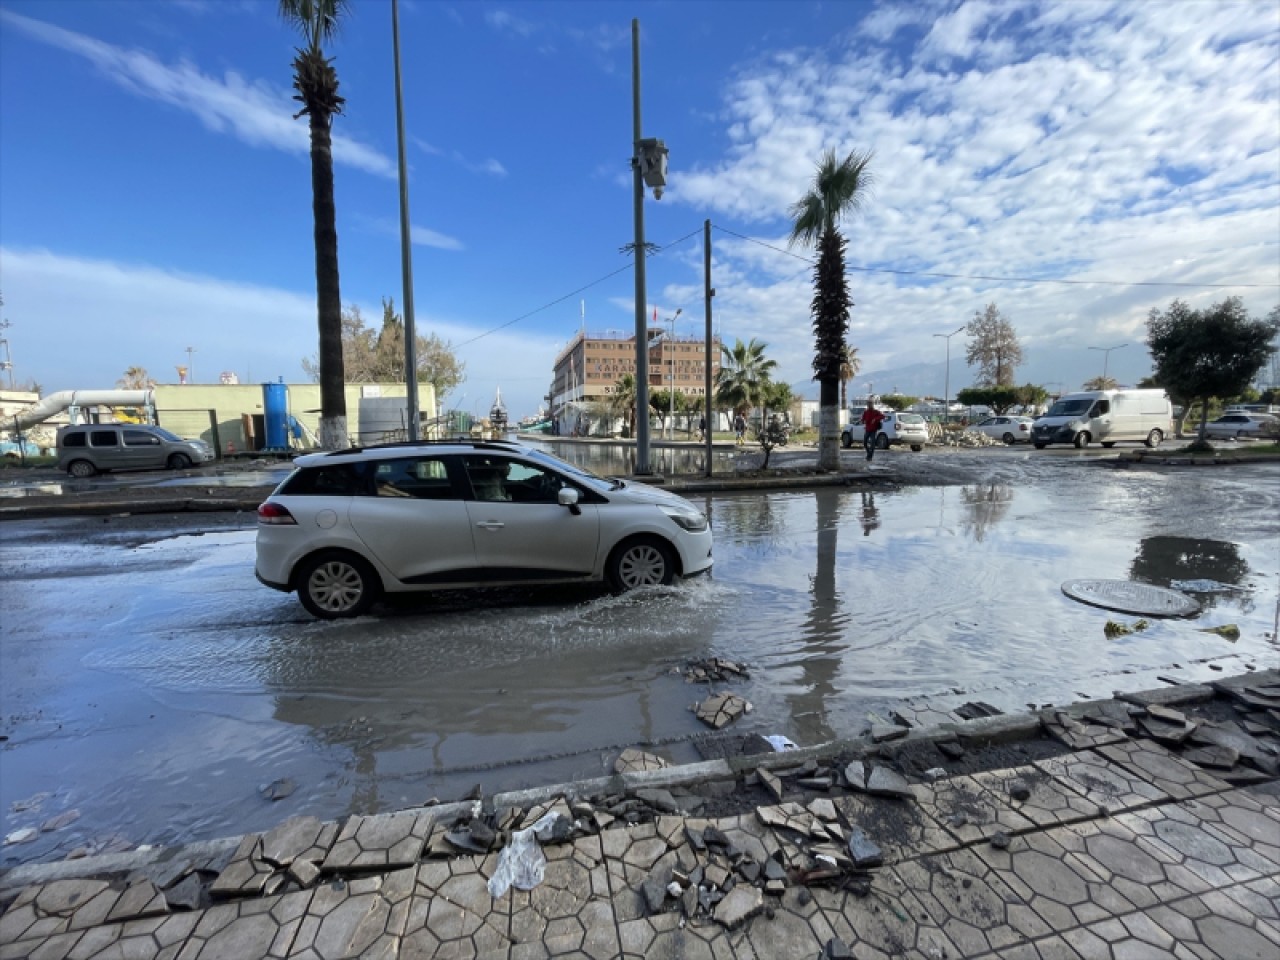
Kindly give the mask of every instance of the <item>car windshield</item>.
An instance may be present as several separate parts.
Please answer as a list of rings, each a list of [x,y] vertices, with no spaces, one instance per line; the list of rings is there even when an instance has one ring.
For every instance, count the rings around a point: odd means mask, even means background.
[[[1081,416],[1089,410],[1093,398],[1085,398],[1064,399],[1055,402],[1048,412],[1047,416],[1052,417]]]
[[[569,474],[577,478],[599,484],[606,488],[612,486],[610,481],[595,474],[588,469],[571,464],[553,455],[540,450],[530,450],[526,452],[531,459],[536,460],[561,472]]]
[[[182,442],[182,438],[162,428],[155,428],[155,433],[163,439],[170,441]]]

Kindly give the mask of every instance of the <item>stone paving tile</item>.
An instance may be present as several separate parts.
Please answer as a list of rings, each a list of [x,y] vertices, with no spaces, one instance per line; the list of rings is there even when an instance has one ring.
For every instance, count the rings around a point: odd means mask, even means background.
[[[1140,776],[1177,800],[1230,790],[1229,785],[1172,753],[1164,747],[1150,740],[1137,740],[1099,747],[1097,753]]]
[[[900,860],[959,848],[960,842],[929,816],[914,801],[858,794],[834,798],[835,806],[851,825],[861,828],[882,850],[886,865]]]
[[[396,960],[410,909],[410,898],[415,886],[416,871],[413,867],[385,874],[346,881],[338,879],[317,887],[299,927],[293,946],[288,955],[289,960],[345,960],[358,957],[370,960]]]
[[[1092,818],[1097,815],[1096,805],[1069,789],[1039,768],[1029,765],[974,774],[971,779],[980,787],[993,795],[996,800],[1011,807],[1037,827],[1053,826]],[[1010,785],[1021,781],[1031,792],[1026,801],[1015,800],[1010,794]]]
[[[244,836],[227,866],[221,871],[209,890],[210,895],[216,899],[258,895],[264,892],[265,885],[276,869],[262,858],[262,837],[258,833]]]
[[[994,868],[969,850],[960,850],[901,863],[894,867],[892,873],[914,897],[924,911],[912,913],[919,923],[951,941],[963,958],[1053,933],[1051,926],[1004,883]]]
[[[508,895],[496,900],[490,895],[487,884],[498,862],[497,854],[484,857],[461,857],[447,861],[432,861],[419,865],[416,872],[415,885],[401,948],[401,957],[417,960],[467,960],[509,957],[510,899]]]
[[[1212,808],[1198,801],[1187,801],[1182,804],[1170,804],[1131,812],[1115,818],[1115,822],[1138,834],[1138,844],[1144,849],[1180,864],[1202,881],[1202,889],[1249,881],[1280,873],[1280,856],[1276,860],[1275,848],[1270,844],[1243,839],[1238,831],[1227,831],[1201,819],[1201,814]],[[1199,804],[1199,809],[1193,810],[1190,804]]]
[[[1280,806],[1266,807],[1253,793],[1237,789],[1227,793],[1201,797],[1183,804],[1186,809],[1209,823],[1229,839],[1252,846],[1254,850],[1273,862],[1280,863]]]
[[[111,885],[104,881],[87,879],[66,879],[27,888],[20,893],[0,920],[0,944],[24,940],[38,940],[57,934],[85,929],[106,923],[116,923],[169,914],[169,908],[162,892],[144,877],[127,886]]]
[[[973,853],[995,869],[1002,881],[1057,932],[1150,907],[1166,899],[1203,891],[1204,883],[1172,857],[1139,846],[1134,835],[1117,822],[1104,820],[1065,826],[1016,838],[1005,851],[985,844],[973,848]]]
[[[1177,900],[1142,913],[1119,917],[1064,934],[1064,938],[1073,944],[1083,957],[1182,957],[1200,960],[1271,960],[1280,955],[1280,931],[1260,920],[1246,907],[1233,899],[1224,891],[1212,891],[1200,896]],[[1111,953],[1103,952],[1104,943]]]
[[[1147,805],[1166,802],[1170,799],[1167,793],[1146,781],[1141,775],[1133,773],[1101,756],[1087,752],[1034,761],[1034,765],[1110,814]]]
[[[940,781],[931,786],[913,785],[912,789],[922,810],[962,844],[969,844],[989,837],[1000,830],[1010,834],[1020,833],[1034,829],[1034,823],[987,790],[971,776],[960,776]]]
[[[712,859],[708,853],[696,854],[691,846],[685,842],[673,848],[652,823],[633,827],[603,831],[600,836],[615,915],[619,923],[644,917],[649,912],[641,886],[651,878],[664,887],[671,882],[673,869],[691,870],[700,862],[708,862]]]
[[[992,955],[999,960],[1082,960],[1082,956],[1061,937],[1052,937],[1041,940],[1018,945],[1001,950]]]
[[[757,955],[748,940],[744,929],[729,932],[715,922],[702,925],[684,924],[679,913],[669,912],[649,917],[620,922],[618,926],[620,939],[620,956],[629,960],[757,960]]]
[[[745,924],[748,941],[759,958],[812,957],[820,956],[826,943],[835,935],[825,912],[810,889],[793,887],[788,889],[775,909],[773,916],[759,916]]]
[[[510,960],[538,960],[551,957],[583,957],[601,960],[618,956],[620,947],[600,837],[583,837],[570,844],[562,844],[543,848],[547,861],[543,883],[529,891],[510,889]]]
[[[1262,925],[1272,932],[1268,935],[1274,938],[1280,937],[1280,877],[1274,876],[1227,888],[1220,891],[1241,906]]]
[[[343,825],[322,865],[324,873],[365,872],[374,869],[392,869],[411,866],[419,859],[431,830],[433,815],[429,810],[412,810],[366,817],[352,815]]]
[[[962,956],[952,942],[936,928],[919,902],[891,873],[883,871],[874,875],[870,894],[862,896],[850,891],[814,888],[811,892],[835,935],[849,946],[857,960],[886,960],[903,957],[920,960]]]

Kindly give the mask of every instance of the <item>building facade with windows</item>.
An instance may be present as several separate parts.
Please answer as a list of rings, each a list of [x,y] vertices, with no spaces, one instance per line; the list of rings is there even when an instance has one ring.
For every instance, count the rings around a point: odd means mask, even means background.
[[[574,433],[580,418],[587,417],[599,424],[622,376],[636,374],[636,343],[634,335],[627,336],[617,330],[594,334],[580,330],[556,357],[550,396],[552,414],[563,434]],[[686,397],[702,400],[705,395],[706,342],[701,335],[683,335],[655,330],[648,349],[648,383],[650,393],[675,389]],[[720,369],[720,338],[714,337],[711,344],[710,359],[713,386]]]

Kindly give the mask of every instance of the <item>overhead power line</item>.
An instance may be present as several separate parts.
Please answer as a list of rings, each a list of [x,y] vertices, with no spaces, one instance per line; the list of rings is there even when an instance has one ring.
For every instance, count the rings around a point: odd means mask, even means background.
[[[879,273],[906,276],[918,276],[935,278],[1035,284],[1092,285],[1144,287],[1167,287],[1197,289],[1269,288],[1280,288],[1280,284],[1235,283],[1193,283],[1154,281],[1090,280],[953,274],[948,273],[851,266],[847,265],[845,270],[868,273]],[[791,251],[713,224],[713,228],[721,232],[811,264],[818,263],[815,259],[797,254]]]

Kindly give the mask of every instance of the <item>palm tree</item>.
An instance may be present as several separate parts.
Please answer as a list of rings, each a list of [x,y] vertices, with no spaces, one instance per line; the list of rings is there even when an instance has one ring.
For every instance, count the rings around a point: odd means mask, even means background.
[[[147,370],[143,367],[134,365],[127,368],[122,378],[117,381],[117,387],[130,390],[149,389],[155,385],[155,380],[149,376]]]
[[[790,241],[817,245],[819,257],[814,274],[815,291],[811,306],[816,347],[813,368],[820,387],[818,470],[835,470],[839,469],[839,447],[838,404],[841,365],[845,358],[845,341],[851,304],[844,264],[846,241],[836,228],[843,216],[863,208],[873,181],[869,166],[873,154],[851,151],[842,162],[833,150],[828,150],[818,163],[812,189],[789,210],[794,220]]]
[[[842,410],[848,410],[847,395],[847,383],[856,378],[861,370],[862,364],[857,347],[846,345],[840,368],[840,402]]]
[[[303,105],[297,116],[308,116],[310,133],[317,291],[320,399],[319,444],[322,449],[340,449],[349,446],[346,418],[345,383],[341,333],[342,326],[331,135],[333,117],[341,113],[345,99],[338,94],[338,79],[331,60],[325,57],[322,44],[335,36],[338,24],[349,8],[348,0],[278,0],[281,19],[299,31],[305,44],[297,49],[293,63],[295,99]]]
[[[733,348],[721,343],[722,361],[716,388],[716,400],[734,412],[743,414],[762,403],[765,385],[769,383],[772,372],[776,367],[776,362],[763,356],[767,344],[753,338],[745,345],[737,339]]]
[[[634,438],[637,394],[634,374],[624,374],[616,383],[613,391],[606,400],[612,416],[625,418],[628,424],[629,436]]]

